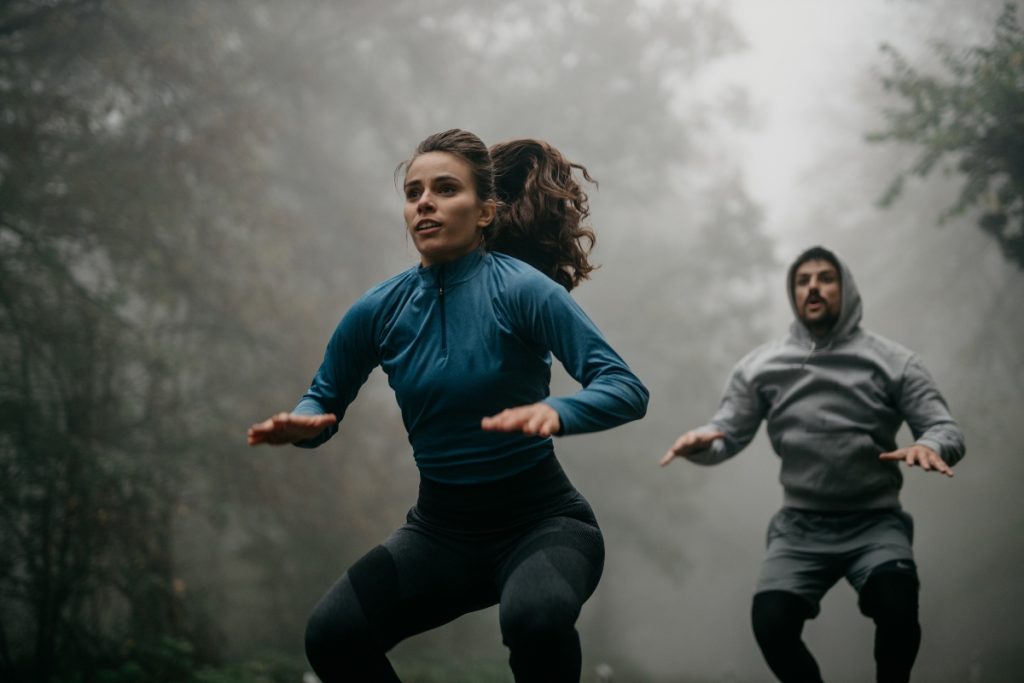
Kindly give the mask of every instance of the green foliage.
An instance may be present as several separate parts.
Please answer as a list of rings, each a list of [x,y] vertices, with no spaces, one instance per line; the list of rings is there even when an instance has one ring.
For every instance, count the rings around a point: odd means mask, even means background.
[[[299,683],[308,672],[308,666],[303,659],[276,653],[267,653],[257,657],[217,667],[204,667],[193,674],[187,683]]]
[[[171,638],[163,638],[150,645],[135,647],[114,668],[102,668],[95,672],[95,683],[299,683],[308,672],[308,666],[302,658],[271,651],[254,656],[216,665],[197,666],[195,649],[189,642]],[[58,678],[63,683],[75,683],[84,679],[79,675],[69,674]]]
[[[451,681],[464,681],[468,683],[511,683],[513,677],[506,661],[454,661],[422,659],[404,660],[398,659],[391,664],[402,681],[410,683],[447,683]]]
[[[885,111],[886,128],[867,137],[872,142],[898,141],[918,147],[918,154],[912,165],[898,173],[879,202],[886,207],[902,194],[908,176],[926,177],[947,160],[943,170],[964,177],[959,197],[942,215],[943,220],[975,208],[980,211],[979,226],[998,241],[1008,259],[1024,268],[1024,36],[1015,5],[1007,2],[998,20],[991,45],[958,51],[943,43],[936,47],[946,72],[943,76],[929,76],[916,70],[893,46],[882,47],[890,61],[890,72],[881,78],[885,89],[899,97],[902,107]]]
[[[160,637],[151,643],[141,643],[130,648],[123,661],[112,669],[101,669],[96,672],[96,683],[186,683],[190,678],[194,663],[195,653],[193,645],[188,641],[171,637]],[[75,681],[78,677],[65,680]]]

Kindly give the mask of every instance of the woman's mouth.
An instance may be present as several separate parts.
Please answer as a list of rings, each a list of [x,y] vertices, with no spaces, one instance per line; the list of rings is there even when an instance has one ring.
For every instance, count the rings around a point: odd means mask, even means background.
[[[416,232],[420,232],[434,229],[442,227],[440,223],[434,220],[427,219],[420,221],[415,224],[414,229]]]

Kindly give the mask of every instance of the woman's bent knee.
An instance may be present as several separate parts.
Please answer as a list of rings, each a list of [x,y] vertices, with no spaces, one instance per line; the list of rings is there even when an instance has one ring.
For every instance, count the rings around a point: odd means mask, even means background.
[[[307,657],[316,672],[328,671],[338,667],[339,663],[364,652],[373,645],[366,618],[346,573],[319,602],[308,619],[305,634],[305,646]]]
[[[524,605],[508,608],[502,607],[500,622],[503,638],[508,643],[548,642],[562,638],[574,633],[576,619],[579,613],[579,606],[574,602],[555,600],[531,607]]]

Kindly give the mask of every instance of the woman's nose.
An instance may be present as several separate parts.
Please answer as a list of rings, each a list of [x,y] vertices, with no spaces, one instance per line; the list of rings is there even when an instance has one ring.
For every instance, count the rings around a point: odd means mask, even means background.
[[[417,205],[417,211],[421,213],[433,210],[435,207],[434,201],[431,193],[424,191],[419,198]]]

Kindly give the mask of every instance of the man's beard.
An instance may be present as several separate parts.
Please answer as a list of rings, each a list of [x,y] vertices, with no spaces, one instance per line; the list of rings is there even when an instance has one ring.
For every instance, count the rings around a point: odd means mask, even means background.
[[[839,313],[826,305],[826,309],[824,315],[815,320],[809,320],[804,316],[801,317],[802,321],[807,328],[817,335],[822,335],[831,331],[839,319]]]

